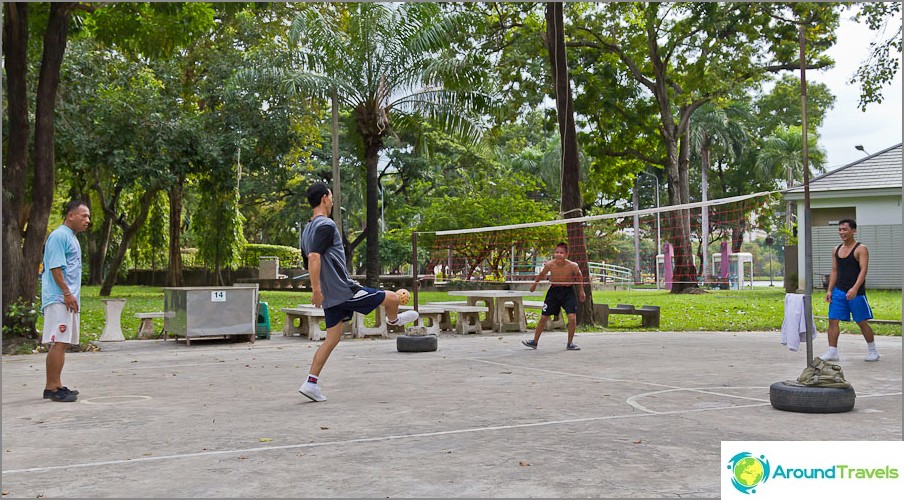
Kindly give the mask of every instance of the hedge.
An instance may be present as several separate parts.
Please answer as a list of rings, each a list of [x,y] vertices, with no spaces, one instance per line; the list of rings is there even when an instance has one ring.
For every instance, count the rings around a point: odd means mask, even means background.
[[[288,246],[264,244],[247,244],[244,249],[242,261],[243,267],[253,267],[255,268],[259,266],[259,257],[276,257],[279,259],[280,267],[294,267],[298,265],[301,260],[301,254],[298,248]]]

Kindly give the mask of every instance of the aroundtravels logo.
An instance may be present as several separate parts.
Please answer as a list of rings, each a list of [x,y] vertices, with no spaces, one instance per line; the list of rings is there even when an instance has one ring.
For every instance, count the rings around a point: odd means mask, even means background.
[[[729,461],[727,468],[732,471],[731,478],[732,485],[740,492],[746,494],[751,494],[756,493],[755,488],[762,483],[766,482],[770,476],[770,467],[769,462],[763,454],[756,458],[750,452],[741,452],[732,457]]]

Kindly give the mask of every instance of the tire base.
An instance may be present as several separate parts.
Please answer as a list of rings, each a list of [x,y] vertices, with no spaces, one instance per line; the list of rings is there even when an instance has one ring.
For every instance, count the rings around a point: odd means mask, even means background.
[[[773,383],[770,387],[770,402],[775,409],[786,411],[806,413],[839,413],[851,411],[854,407],[856,395],[852,387],[841,388],[808,386],[789,381]]]
[[[434,335],[401,335],[396,338],[397,342],[397,350],[400,352],[429,352],[436,351],[438,346],[437,337]]]

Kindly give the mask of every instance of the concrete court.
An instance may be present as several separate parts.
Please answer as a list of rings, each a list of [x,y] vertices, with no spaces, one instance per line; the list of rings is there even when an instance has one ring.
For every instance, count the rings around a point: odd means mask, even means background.
[[[779,343],[779,333],[578,333],[579,352],[564,351],[565,332],[545,333],[536,352],[519,344],[528,334],[441,335],[436,353],[398,353],[392,339],[343,340],[326,366],[321,382],[328,401],[315,404],[297,393],[318,342],[278,334],[253,344],[208,340],[192,342],[134,341],[104,343],[102,352],[68,353],[63,382],[81,392],[77,404],[43,401],[44,354],[2,357],[2,488],[6,497],[589,497],[711,498],[720,496],[720,440],[902,440],[902,338],[876,337],[882,358],[877,364],[862,361],[866,348],[860,336],[843,335],[840,344],[843,370],[859,395],[852,413],[815,415],[777,411],[769,405],[768,385],[797,377],[805,366],[805,351],[792,352]],[[817,356],[826,345],[822,333],[814,343]]]

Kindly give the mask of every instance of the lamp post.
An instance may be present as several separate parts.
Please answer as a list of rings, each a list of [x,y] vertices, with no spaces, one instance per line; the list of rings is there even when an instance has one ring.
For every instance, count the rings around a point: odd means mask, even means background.
[[[860,151],[862,152],[868,156],[871,155],[865,149],[863,145],[855,145],[855,149]]]
[[[774,238],[770,235],[765,238],[765,243],[767,247],[769,254],[769,263],[770,283],[770,287],[774,286],[773,283],[773,277],[772,254],[772,246],[774,243]]]
[[[658,210],[660,207],[660,199],[659,182],[658,177],[648,172],[640,172],[639,175],[646,175],[654,179],[655,185],[655,202],[657,210],[656,215],[656,229],[657,233],[656,240],[656,250],[654,253],[654,274],[658,284],[658,263],[656,263],[656,256],[662,251],[661,246],[660,214]]]

